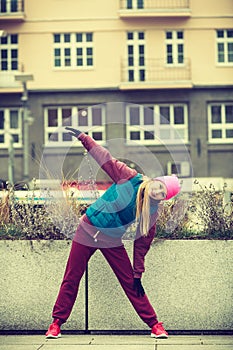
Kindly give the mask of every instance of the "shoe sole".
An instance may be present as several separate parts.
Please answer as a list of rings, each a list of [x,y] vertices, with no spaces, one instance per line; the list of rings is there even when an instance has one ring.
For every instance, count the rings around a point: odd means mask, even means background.
[[[151,336],[152,338],[161,339],[167,339],[168,337],[168,335],[164,334],[156,335],[152,333],[151,332]]]
[[[49,333],[46,337],[46,339],[56,339],[61,337],[61,333],[60,332],[57,336],[50,334]]]

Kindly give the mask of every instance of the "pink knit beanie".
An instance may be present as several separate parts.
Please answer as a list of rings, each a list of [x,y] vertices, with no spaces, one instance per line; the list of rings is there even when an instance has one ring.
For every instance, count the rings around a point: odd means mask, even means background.
[[[165,199],[166,200],[167,200],[175,196],[180,192],[181,188],[179,182],[179,181],[176,175],[171,175],[173,176],[163,176],[155,178],[155,180],[158,180],[165,184],[165,185],[167,189],[167,195]]]

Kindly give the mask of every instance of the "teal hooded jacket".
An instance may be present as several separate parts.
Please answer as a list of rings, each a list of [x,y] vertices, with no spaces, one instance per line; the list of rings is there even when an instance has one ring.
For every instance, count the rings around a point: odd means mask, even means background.
[[[136,176],[124,182],[117,184],[115,183],[109,187],[103,195],[99,198],[87,209],[86,214],[88,218],[97,229],[106,234],[113,237],[121,237],[125,232],[128,226],[129,226],[134,222],[136,214],[136,198],[139,186],[143,182],[141,173],[136,175]]]

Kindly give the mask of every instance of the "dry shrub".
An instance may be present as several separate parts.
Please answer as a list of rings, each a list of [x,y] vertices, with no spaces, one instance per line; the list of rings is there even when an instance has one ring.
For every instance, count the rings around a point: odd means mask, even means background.
[[[0,202],[0,223],[4,223],[5,224],[9,223],[10,209],[9,191],[4,190],[4,195],[3,193],[2,200]]]
[[[195,184],[199,186],[198,190],[189,194],[181,194],[174,198],[175,199],[160,204],[158,212],[157,229],[157,236],[160,237],[172,239],[182,238],[199,239],[233,239],[233,204],[231,200],[226,202],[227,187],[225,185],[221,191],[217,191],[212,184],[209,187],[200,185],[196,179]]]
[[[71,197],[70,198],[65,190],[65,195],[63,201],[56,201],[48,192],[46,195],[49,199],[43,204],[39,204],[35,199],[34,193],[28,193],[24,201],[18,201],[16,197],[16,193],[13,186],[6,191],[6,195],[2,200],[0,204],[0,238],[5,239],[19,238],[22,239],[61,239],[72,238],[78,223],[79,218],[85,210],[87,206],[83,204]]]
[[[182,193],[173,199],[168,201],[161,202],[159,206],[157,224],[157,237],[167,239],[233,239],[233,204],[231,200],[226,203],[226,194],[227,188],[225,187],[218,193],[212,184],[208,187],[199,185],[199,189],[191,194]],[[26,239],[68,239],[72,238],[76,230],[80,216],[84,213],[88,206],[87,204],[83,203],[74,196],[74,192],[69,184],[63,188],[64,199],[58,200],[49,193],[46,196],[51,199],[42,204],[38,205],[34,198],[33,194],[22,203],[16,200],[16,194],[14,188],[10,188],[6,191],[0,204],[0,238],[9,239],[15,238]],[[124,238],[134,237],[135,225],[132,225]]]
[[[181,195],[169,201],[160,202],[158,211],[157,228],[157,237],[174,239],[185,238],[189,238],[194,232],[192,225],[190,221],[189,211],[190,201],[190,196],[186,195]]]
[[[211,184],[209,187],[200,185],[197,180],[195,183],[199,185],[200,190],[193,194],[193,210],[195,211],[195,215],[198,219],[198,225],[203,228],[201,229],[208,238],[229,239],[233,239],[233,205],[232,198],[227,198],[227,187],[228,186],[224,185],[221,191],[216,191],[215,187]]]

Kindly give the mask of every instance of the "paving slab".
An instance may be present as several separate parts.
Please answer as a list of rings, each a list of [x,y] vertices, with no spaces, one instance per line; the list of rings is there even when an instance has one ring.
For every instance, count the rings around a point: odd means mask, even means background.
[[[45,339],[44,335],[22,335],[12,336],[8,335],[4,336],[0,336],[0,350],[72,350],[76,349],[81,350],[162,350],[233,350],[233,337],[229,336],[171,336],[167,339],[162,339],[158,340],[152,338],[148,335],[79,335],[74,335],[64,334],[60,339]]]
[[[210,345],[214,344],[219,345],[231,345],[233,350],[233,336],[201,336],[201,344],[206,345]]]
[[[93,336],[92,346],[93,345],[108,345],[112,344],[121,345],[151,345],[155,344],[156,340],[155,339],[150,337],[150,335],[132,335],[134,336],[126,335],[111,335],[109,336],[100,335],[96,336]]]
[[[0,350],[36,350],[41,349],[46,340],[43,336],[34,336],[14,335],[8,335],[6,336],[0,336]]]
[[[0,349],[2,349],[1,346],[6,345],[13,345],[11,344],[20,345],[29,345],[27,344],[36,345],[40,345],[44,343],[45,341],[45,337],[41,335],[1,335],[0,338]]]
[[[40,346],[36,345],[12,345],[14,344],[2,345],[0,343],[0,349],[3,350],[36,350],[40,349]]]
[[[93,339],[92,344],[125,344],[132,344],[130,345],[139,344],[147,344],[151,345],[152,343],[157,344],[201,344],[200,339],[200,337],[196,337],[180,336],[182,337],[175,336],[171,336],[167,339],[155,339],[150,337],[150,335],[132,335],[134,336],[126,335],[111,335],[109,336],[99,335],[97,336],[93,336]]]
[[[232,345],[205,345],[207,346],[199,345],[189,345],[185,344],[187,345],[158,345],[157,348],[154,349],[159,350],[231,350],[233,349]]]
[[[62,345],[45,344],[41,350],[72,350],[76,349],[81,350],[89,350],[87,349],[96,350],[155,350],[155,345],[153,344],[149,345],[139,344],[134,345],[124,344],[109,344],[105,345],[101,344],[97,345],[79,345],[77,348],[77,345]]]

